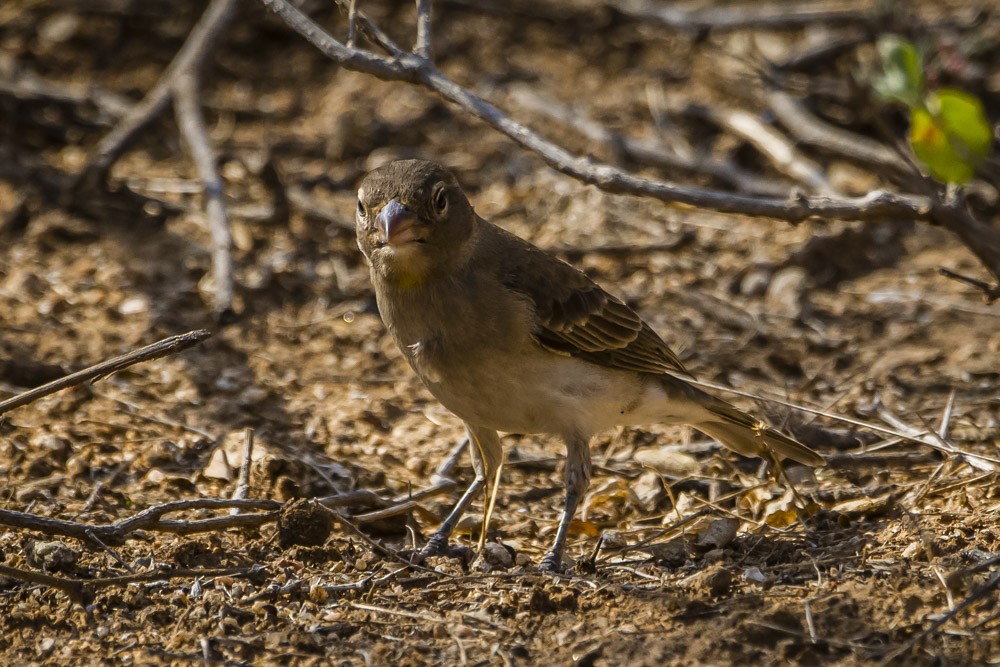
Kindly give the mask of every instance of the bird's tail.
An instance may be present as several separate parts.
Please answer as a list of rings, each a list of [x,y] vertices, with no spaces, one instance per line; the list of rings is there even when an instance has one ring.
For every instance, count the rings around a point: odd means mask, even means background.
[[[825,461],[822,456],[808,447],[768,426],[750,415],[718,399],[705,394],[710,400],[702,401],[702,406],[715,418],[694,424],[695,428],[718,440],[725,446],[741,454],[749,456],[764,456],[769,452],[809,466],[821,466]]]

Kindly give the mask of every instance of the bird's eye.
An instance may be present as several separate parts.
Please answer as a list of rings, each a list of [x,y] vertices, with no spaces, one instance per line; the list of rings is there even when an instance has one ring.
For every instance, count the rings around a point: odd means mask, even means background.
[[[433,203],[435,211],[438,215],[443,215],[447,210],[448,202],[447,195],[447,191],[444,185],[442,183],[435,191],[433,197]]]
[[[357,207],[357,213],[360,217],[364,217],[365,215],[365,208],[363,203],[361,199],[359,197]]]

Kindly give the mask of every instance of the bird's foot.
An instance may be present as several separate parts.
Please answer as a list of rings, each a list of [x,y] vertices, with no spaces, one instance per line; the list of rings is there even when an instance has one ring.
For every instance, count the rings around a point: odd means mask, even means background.
[[[549,551],[542,560],[539,566],[539,571],[552,574],[560,574],[563,570],[561,554],[553,551]]]
[[[448,537],[439,533],[435,533],[422,549],[415,555],[419,563],[423,563],[427,558],[433,556],[446,555],[449,550]]]
[[[422,549],[408,549],[400,551],[400,555],[407,559],[412,565],[423,565],[427,558],[440,555],[447,554],[449,549],[448,538],[435,534],[425,545]]]
[[[436,533],[420,551],[416,551],[405,554],[413,565],[424,565],[427,559],[431,557],[440,556],[451,559],[459,559],[466,567],[472,560],[474,555],[471,549],[465,545],[449,543],[448,537]]]

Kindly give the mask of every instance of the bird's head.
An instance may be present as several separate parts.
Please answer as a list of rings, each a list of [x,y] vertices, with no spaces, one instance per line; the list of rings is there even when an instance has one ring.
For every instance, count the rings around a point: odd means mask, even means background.
[[[439,274],[444,275],[466,259],[464,251],[474,226],[474,213],[472,207],[452,174],[438,163],[420,160],[398,160],[375,169],[363,179],[358,192],[356,226],[358,245],[380,276],[400,287],[415,287]]]

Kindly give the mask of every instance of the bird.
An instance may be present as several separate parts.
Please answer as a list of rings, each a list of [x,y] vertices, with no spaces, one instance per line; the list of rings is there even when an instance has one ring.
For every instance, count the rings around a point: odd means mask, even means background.
[[[572,519],[588,487],[592,469],[589,443],[593,435],[619,425],[688,424],[742,455],[759,456],[775,464],[783,457],[812,467],[824,464],[821,454],[688,382],[694,378],[666,343],[632,308],[569,264],[478,215],[453,174],[437,162],[413,159],[393,161],[371,170],[359,184],[356,217],[357,244],[366,258],[380,316],[401,352],[429,392],[464,423],[470,442],[475,478],[419,554],[421,558],[446,552],[451,534],[469,505],[485,488],[491,489],[480,539],[481,549],[498,488],[504,452],[498,432],[559,435],[565,443],[565,500],[555,537],[539,566],[542,571],[562,572],[565,544]]]

